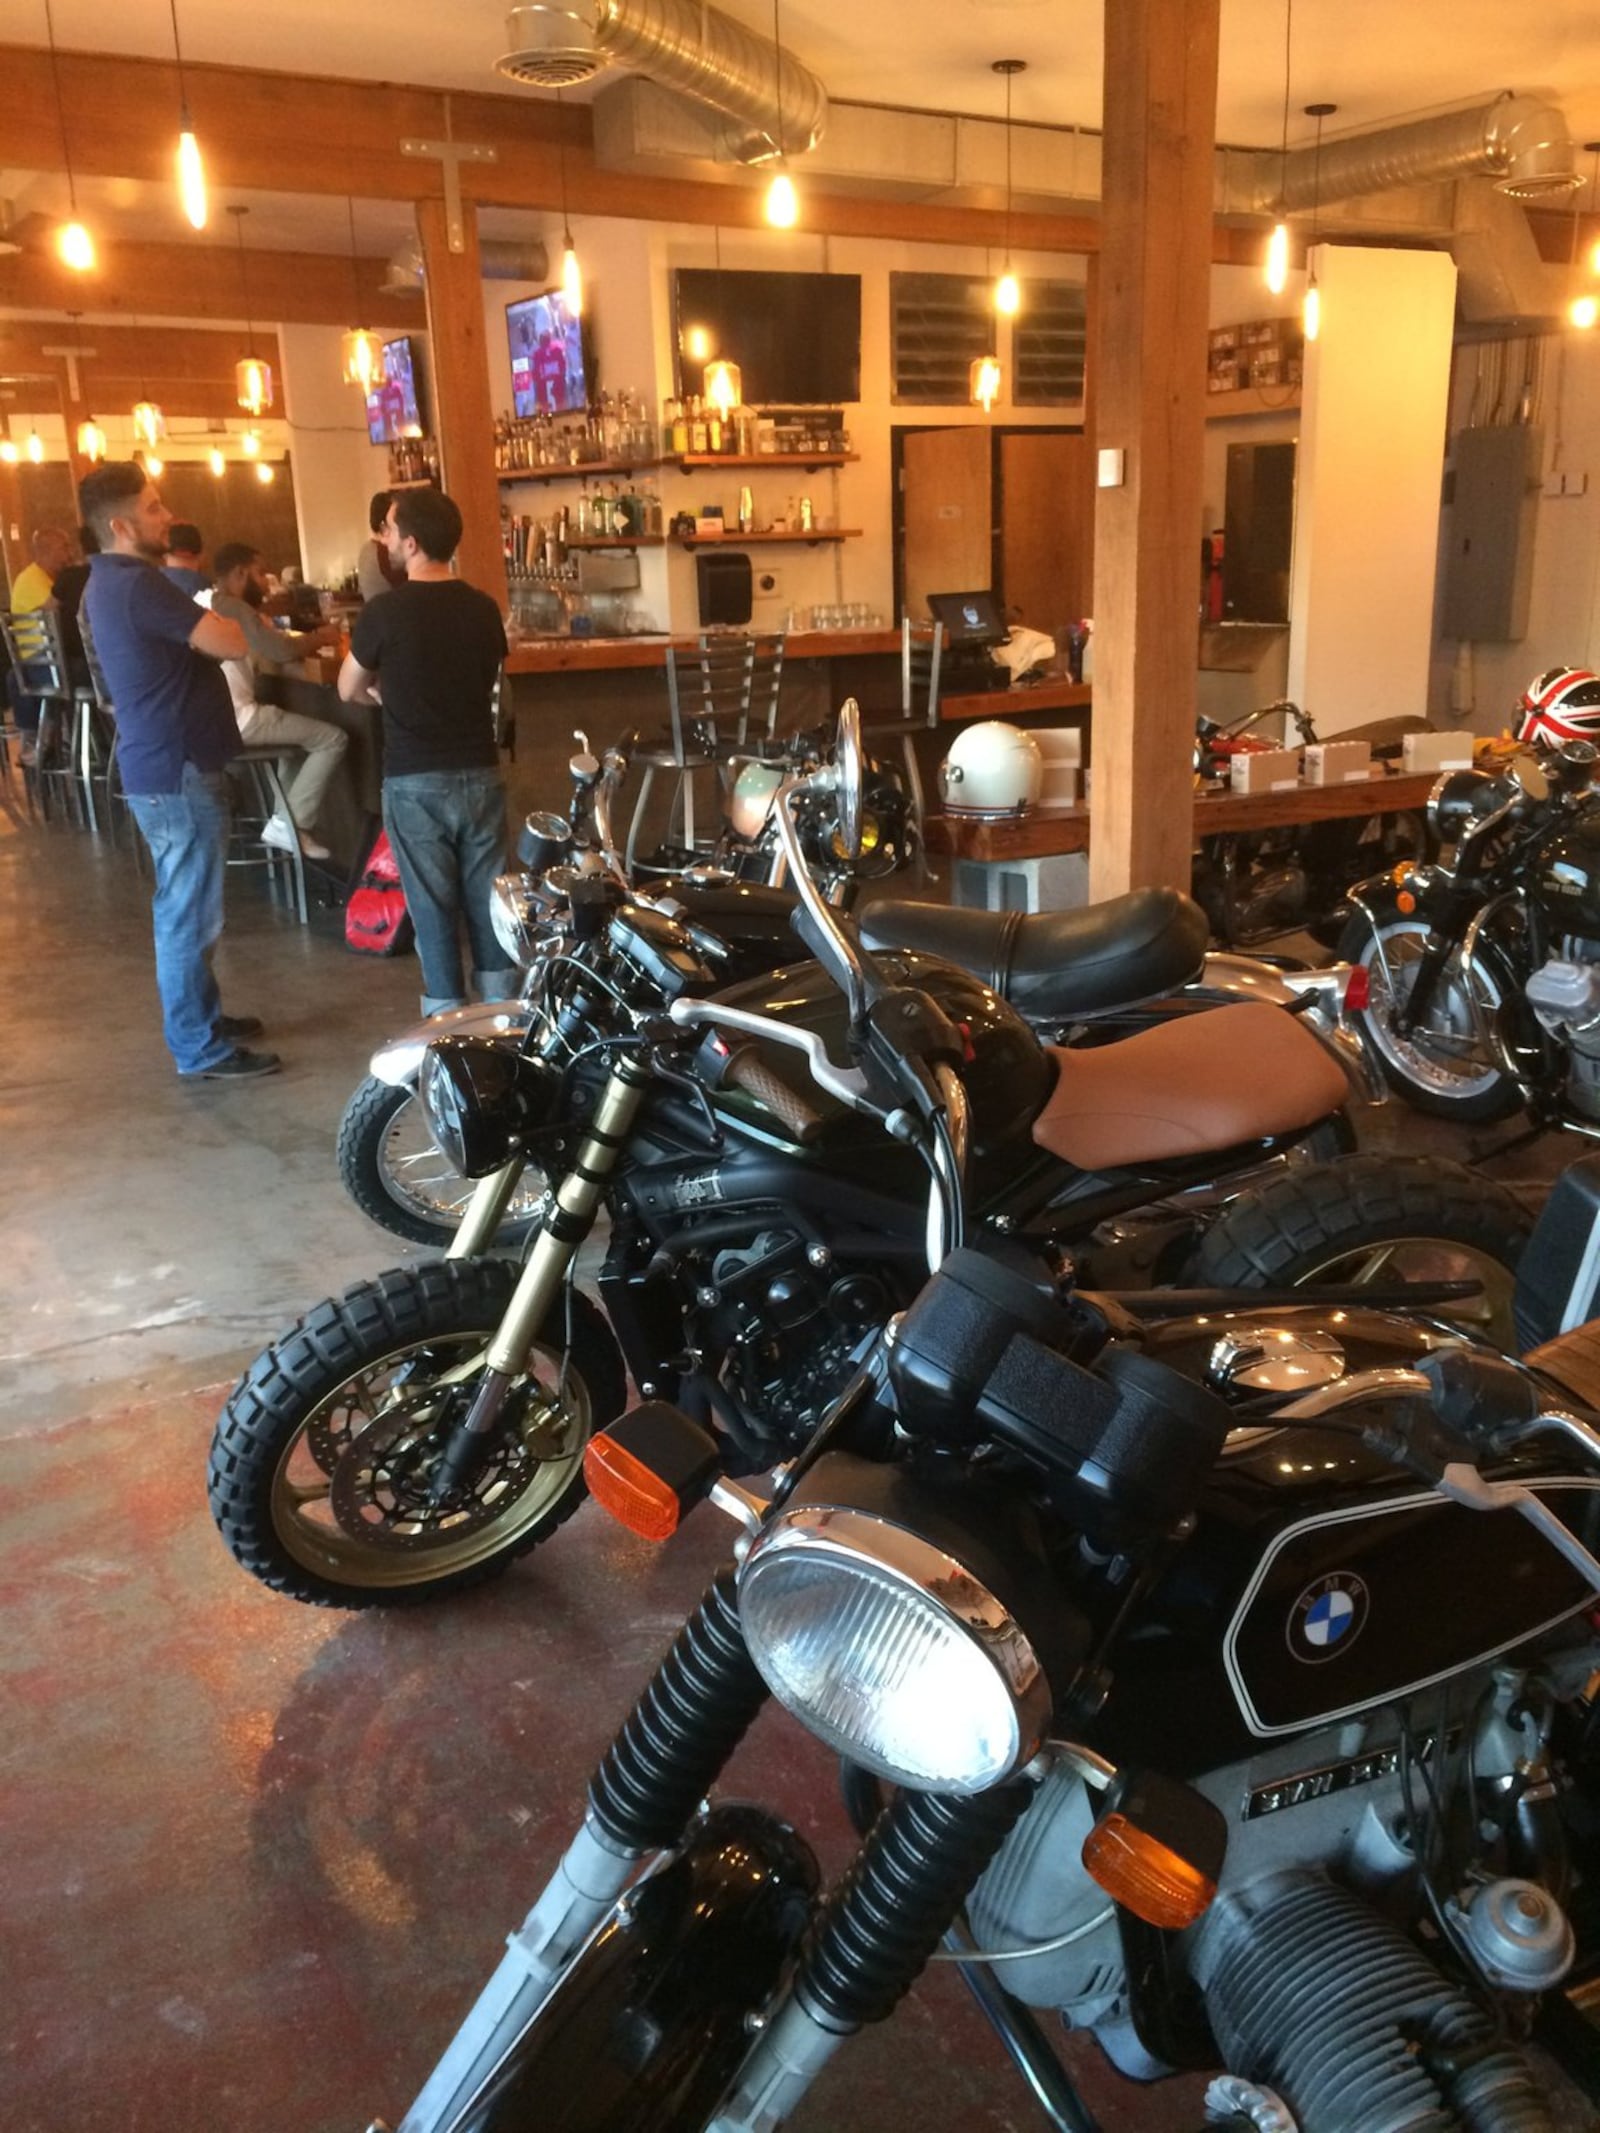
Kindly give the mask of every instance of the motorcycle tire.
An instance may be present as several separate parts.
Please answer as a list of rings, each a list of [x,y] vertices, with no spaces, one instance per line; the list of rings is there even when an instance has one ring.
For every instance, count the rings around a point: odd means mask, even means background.
[[[1427,1031],[1406,1036],[1394,1026],[1392,994],[1378,948],[1396,959],[1400,983],[1421,952],[1428,931],[1425,920],[1401,912],[1390,896],[1371,898],[1377,929],[1360,911],[1353,916],[1338,941],[1338,957],[1368,969],[1369,1005],[1357,1014],[1388,1085],[1418,1112],[1463,1123],[1485,1123],[1509,1117],[1522,1107],[1522,1093],[1498,1065],[1469,1053],[1471,1014],[1465,976],[1453,957],[1437,990],[1430,1028],[1439,1041],[1430,1046]],[[1498,1012],[1502,1003],[1492,972],[1484,972],[1488,1010]]]
[[[337,1141],[337,1164],[346,1192],[367,1217],[393,1234],[441,1252],[449,1247],[474,1188],[432,1144],[414,1088],[392,1085],[369,1075],[355,1090],[341,1118]],[[494,1241],[497,1249],[512,1250],[524,1241],[536,1223],[546,1190],[542,1174],[531,1167],[518,1187]]]
[[[531,1431],[521,1427],[536,1384],[532,1373],[514,1390],[495,1445],[465,1504],[435,1505],[428,1494],[432,1460],[476,1389],[474,1362],[505,1315],[520,1269],[505,1260],[485,1258],[391,1270],[318,1305],[256,1358],[223,1408],[214,1435],[208,1473],[209,1504],[226,1546],[242,1566],[270,1588],[310,1604],[354,1608],[415,1603],[486,1581],[550,1536],[574,1513],[586,1494],[581,1455],[590,1435],[622,1412],[626,1373],[602,1313],[576,1289],[564,1291],[536,1344],[539,1361],[559,1360],[560,1448],[543,1456],[535,1439],[547,1425],[535,1414]]]
[[[1289,1171],[1240,1196],[1206,1233],[1181,1285],[1239,1289],[1471,1279],[1482,1282],[1482,1293],[1429,1313],[1463,1325],[1516,1353],[1512,1305],[1516,1268],[1531,1231],[1531,1220],[1507,1188],[1444,1159],[1357,1155],[1316,1169]]]

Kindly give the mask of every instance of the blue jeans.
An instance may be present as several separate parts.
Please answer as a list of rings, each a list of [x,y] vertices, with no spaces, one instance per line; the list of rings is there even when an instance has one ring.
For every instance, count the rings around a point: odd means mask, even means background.
[[[382,790],[383,821],[398,863],[422,968],[424,1015],[467,1003],[459,934],[464,920],[472,956],[474,981],[482,998],[505,998],[515,993],[519,973],[508,967],[489,920],[491,888],[506,859],[505,797],[497,769],[480,769],[412,774],[385,779]]]
[[[235,1045],[215,1033],[222,1007],[211,963],[224,921],[223,884],[229,817],[225,775],[185,765],[179,793],[126,796],[151,856],[155,879],[153,914],[156,970],[166,1042],[181,1075],[203,1073],[231,1055]]]

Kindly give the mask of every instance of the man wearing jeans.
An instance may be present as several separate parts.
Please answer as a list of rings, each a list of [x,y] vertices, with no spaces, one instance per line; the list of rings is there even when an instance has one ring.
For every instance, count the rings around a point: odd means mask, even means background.
[[[225,767],[240,742],[220,661],[245,656],[245,636],[237,624],[201,609],[162,569],[171,517],[141,465],[113,461],[94,470],[80,485],[80,508],[103,550],[93,558],[83,603],[116,711],[119,765],[125,796],[151,854],[155,877],[153,911],[157,978],[167,1044],[183,1079],[249,1079],[278,1069],[277,1055],[242,1050],[240,1040],[260,1034],[257,1019],[224,1016],[211,959],[223,929],[223,886],[228,819]]]
[[[395,492],[385,528],[389,556],[406,571],[404,583],[368,602],[356,622],[338,685],[344,701],[381,701],[384,757],[383,820],[396,856],[421,959],[424,1016],[467,1002],[460,933],[463,921],[471,951],[473,982],[481,998],[498,999],[515,992],[518,973],[506,964],[490,922],[491,885],[504,863],[507,823],[492,718],[492,693],[507,649],[502,620],[494,601],[452,574],[451,561],[463,532],[460,509],[439,490],[426,488]]]

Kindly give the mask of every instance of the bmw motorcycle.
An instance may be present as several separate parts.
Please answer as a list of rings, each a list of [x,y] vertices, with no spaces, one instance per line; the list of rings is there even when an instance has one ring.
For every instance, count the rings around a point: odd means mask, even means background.
[[[936,1954],[958,1964],[1053,2127],[1091,2133],[1097,2124],[1036,2020],[1037,2009],[1089,2033],[1131,2082],[1209,2070],[1208,2119],[1283,2133],[1548,2133],[1554,2123],[1522,2041],[1572,1970],[1595,1960],[1600,1647],[1600,1331],[1586,1243],[1600,1192],[1600,1159],[1556,1188],[1520,1298],[1527,1337],[1588,1318],[1516,1363],[1423,1319],[1240,1303],[1164,1320],[957,1249],[860,1365],[800,1450],[754,1484],[730,1482],[702,1425],[659,1401],[632,1412],[588,1448],[593,1493],[635,1531],[661,1539],[707,1494],[740,1528],[731,1556],[677,1636],[592,1778],[583,1824],[398,2129],[411,2133],[777,2133],[853,2035],[890,2015]],[[867,1098],[928,1166],[933,1256],[960,1235],[958,1115],[944,1108],[950,1034],[868,982],[858,1023]],[[732,1753],[769,1700],[840,1758],[860,1847],[830,1886],[805,1841],[768,1808],[714,1797]],[[715,1026],[719,1003],[682,1001],[673,1014]]]
[[[1566,739],[1493,770],[1460,770],[1442,775],[1429,798],[1428,821],[1437,856],[1364,880],[1350,894],[1354,913],[1340,943],[1341,953],[1367,973],[1367,998],[1354,1008],[1390,1087],[1423,1112],[1464,1122],[1494,1121],[1525,1110],[1535,1131],[1556,1127],[1600,1138],[1600,797],[1595,788],[1597,748],[1590,740]]]
[[[714,1428],[731,1469],[755,1470],[789,1454],[839,1392],[858,1346],[913,1295],[926,1267],[918,1154],[881,1140],[855,1064],[860,985],[813,961],[717,992],[714,1025],[693,1019],[713,989],[711,937],[599,880],[572,886],[582,936],[552,972],[551,1052],[522,1053],[488,1039],[443,1038],[427,1050],[421,1099],[452,1165],[480,1182],[447,1259],[390,1271],[318,1306],[255,1360],[220,1414],[209,1467],[212,1511],[230,1551],[262,1582],[314,1604],[361,1606],[414,1600],[480,1581],[551,1536],[583,1500],[583,1446],[623,1405],[624,1381],[687,1406]],[[992,1253],[1048,1251],[1103,1287],[1185,1280],[1226,1289],[1348,1284],[1354,1298],[1461,1266],[1481,1284],[1464,1310],[1498,1318],[1527,1226],[1510,1194],[1447,1163],[1356,1158],[1241,1185],[1336,1118],[1347,1084],[1320,1044],[1275,1007],[1236,1004],[1090,1050],[1051,1049],[996,995],[966,972],[909,953],[881,959],[898,997],[960,1032],[956,1071],[971,1128],[966,1190],[973,1232]],[[532,1160],[551,1187],[522,1264],[491,1254],[505,1205]],[[819,772],[857,844],[859,740],[847,705],[837,767]],[[847,936],[803,867],[791,803],[782,818],[806,912],[807,946]],[[610,1224],[593,1303],[575,1284],[577,1261],[603,1209]]]

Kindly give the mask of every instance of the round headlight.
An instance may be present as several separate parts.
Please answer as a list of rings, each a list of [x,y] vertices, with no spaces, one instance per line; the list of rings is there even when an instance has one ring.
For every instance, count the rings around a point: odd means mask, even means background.
[[[548,912],[543,906],[536,881],[528,875],[509,873],[496,877],[489,902],[491,922],[496,939],[504,953],[518,966],[526,969],[535,959],[541,932],[548,920]]]
[[[1009,1608],[972,1569],[911,1529],[869,1511],[804,1504],[780,1513],[754,1542],[739,1575],[740,1617],[752,1658],[774,1695],[813,1732],[850,1760],[906,1787],[961,1793],[985,1791],[1016,1771],[1036,1753],[1048,1723],[1051,1695],[1043,1663]]]
[[[555,1121],[563,1077],[555,1067],[496,1039],[448,1037],[429,1043],[419,1074],[419,1100],[435,1146],[459,1173],[472,1179],[485,1176],[526,1148],[542,1129]]]

